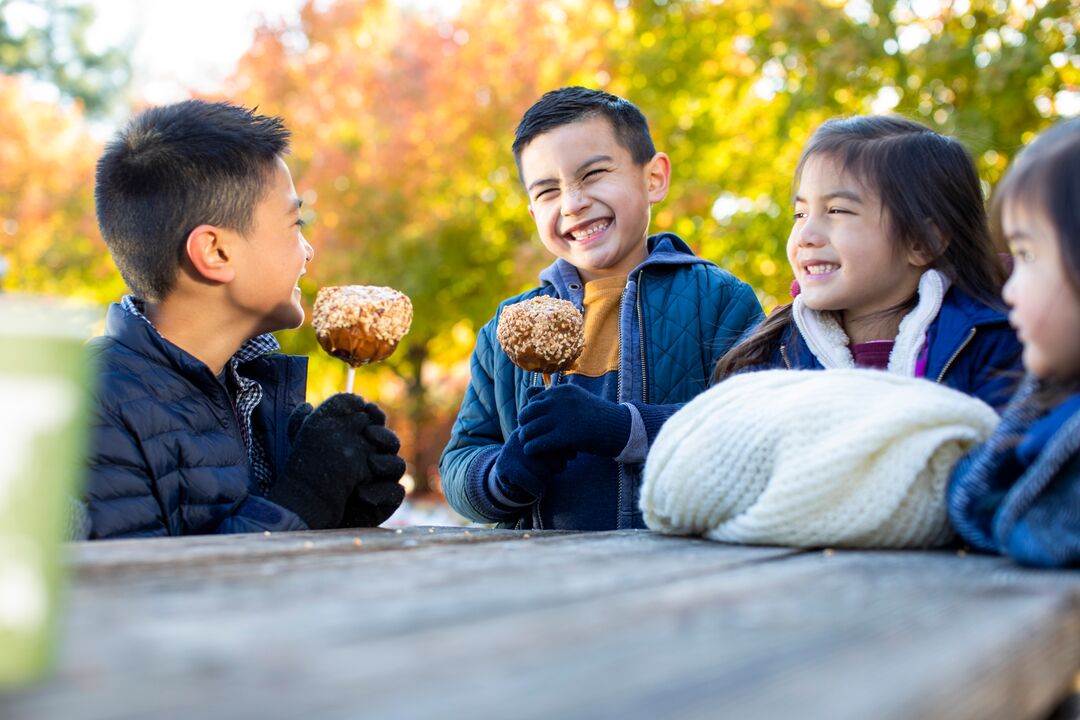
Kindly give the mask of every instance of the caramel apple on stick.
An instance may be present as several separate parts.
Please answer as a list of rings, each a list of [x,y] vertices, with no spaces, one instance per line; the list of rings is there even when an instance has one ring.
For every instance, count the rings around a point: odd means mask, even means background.
[[[539,296],[504,307],[500,315],[496,332],[496,337],[504,351],[515,365],[527,371],[543,373],[545,386],[550,385],[550,374],[564,371],[573,365],[582,352],[584,344],[584,326],[582,314],[571,302],[546,296]]]
[[[412,303],[406,295],[389,287],[353,285],[324,287],[318,291],[313,310],[313,325],[319,343],[327,353],[349,364],[346,392],[352,392],[356,367],[385,359],[391,355],[411,326],[413,314]]]

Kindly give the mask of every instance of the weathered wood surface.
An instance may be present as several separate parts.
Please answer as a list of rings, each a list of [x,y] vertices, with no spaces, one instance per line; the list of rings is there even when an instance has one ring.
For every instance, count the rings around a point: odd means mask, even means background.
[[[586,717],[657,718],[1044,718],[1071,691],[1080,660],[1080,573],[1024,571],[1001,559],[945,553],[829,552],[739,547],[633,531],[589,534],[412,528],[399,533],[383,530],[103,543],[73,547],[74,578],[58,672],[48,684],[0,701],[0,718],[326,717],[331,718]]]

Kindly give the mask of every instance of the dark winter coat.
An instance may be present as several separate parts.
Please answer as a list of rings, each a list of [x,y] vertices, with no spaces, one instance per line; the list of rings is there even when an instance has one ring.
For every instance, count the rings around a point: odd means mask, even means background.
[[[1000,411],[1011,398],[1022,370],[1021,357],[1022,347],[1004,312],[981,303],[953,286],[945,295],[939,313],[927,330],[926,378],[983,400]],[[773,357],[771,367],[794,369],[823,369],[821,364],[806,343],[793,321]]]
[[[1038,388],[1037,380],[1028,379],[1007,409],[1000,424],[988,441],[971,452],[954,469],[947,495],[949,516],[959,535],[975,549],[1007,555],[1024,564],[1046,567],[1080,566],[1080,395],[1074,395],[1047,413],[1041,410],[1030,398]]]
[[[94,409],[85,497],[91,521],[91,539],[307,529],[300,517],[252,492],[250,463],[238,420],[226,388],[203,363],[159,335],[148,322],[114,303],[108,311],[104,336],[91,341],[100,372]],[[264,397],[252,416],[253,433],[259,433],[276,476],[288,457],[287,422],[290,411],[305,398],[306,358],[269,353],[239,366],[240,374],[261,384]]]
[[[608,401],[633,404],[641,416],[650,444],[667,418],[707,387],[716,362],[746,330],[762,319],[761,308],[751,287],[709,261],[696,257],[681,239],[669,233],[649,237],[647,259],[628,276],[621,304],[619,380]],[[495,337],[499,313],[504,306],[543,294],[567,300],[582,308],[583,286],[576,268],[560,259],[542,273],[540,287],[503,302],[494,318],[480,330],[471,362],[471,379],[449,443],[440,461],[443,490],[450,505],[467,517],[484,523],[505,520],[484,516],[469,499],[469,492],[485,492],[485,482],[507,437],[518,425],[518,414],[526,401],[526,389],[543,383],[540,375],[517,368],[502,350]],[[516,521],[518,525],[579,529],[606,529],[644,527],[638,503],[643,463],[623,464],[610,459],[611,471],[580,478],[574,470],[585,466],[572,461],[565,471],[549,480],[549,494]],[[551,497],[568,499],[558,507]]]

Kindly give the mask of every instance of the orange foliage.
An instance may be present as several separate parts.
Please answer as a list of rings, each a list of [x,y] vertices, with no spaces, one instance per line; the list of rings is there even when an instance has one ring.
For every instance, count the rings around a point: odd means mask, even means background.
[[[58,294],[99,301],[115,297],[123,287],[96,228],[93,204],[94,165],[101,146],[88,135],[80,106],[63,106],[29,99],[23,79],[0,75],[0,156],[0,252],[11,266],[4,284],[9,289]]]
[[[578,32],[579,27],[616,27],[617,11],[607,4],[574,2],[464,3],[453,19],[407,9],[385,0],[309,5],[302,10],[299,28],[263,28],[222,96],[284,117],[294,135],[291,166],[316,222],[307,235],[317,252],[302,289],[310,295],[317,284],[362,283],[393,285],[410,295],[417,310],[412,331],[389,364],[404,383],[383,383],[369,389],[387,407],[420,483],[433,471],[460,401],[475,328],[492,314],[497,301],[535,283],[538,270],[551,261],[533,238],[533,230],[510,151],[514,128],[524,110],[546,89],[574,83],[596,84],[603,71],[610,35]],[[285,342],[293,350],[315,352],[305,330]]]

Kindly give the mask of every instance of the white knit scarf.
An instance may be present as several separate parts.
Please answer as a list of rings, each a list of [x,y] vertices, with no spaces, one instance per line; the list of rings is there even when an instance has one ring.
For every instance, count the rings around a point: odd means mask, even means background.
[[[930,547],[947,543],[952,533],[946,514],[945,489],[955,461],[990,435],[999,420],[994,410],[980,400],[929,381],[870,369],[834,369],[826,370],[773,370],[738,374],[700,394],[666,421],[649,451],[639,500],[647,526],[656,532],[698,535],[725,542],[800,546],[893,547]]]
[[[918,287],[918,305],[901,320],[887,367],[888,372],[910,377],[914,376],[917,360],[925,345],[928,328],[937,316],[950,283],[949,279],[939,271],[930,269],[921,276]],[[800,332],[811,351],[826,369],[843,368],[854,368],[855,364],[849,345],[849,337],[831,313],[814,310],[808,307],[801,294],[795,297],[793,305],[793,317]]]

